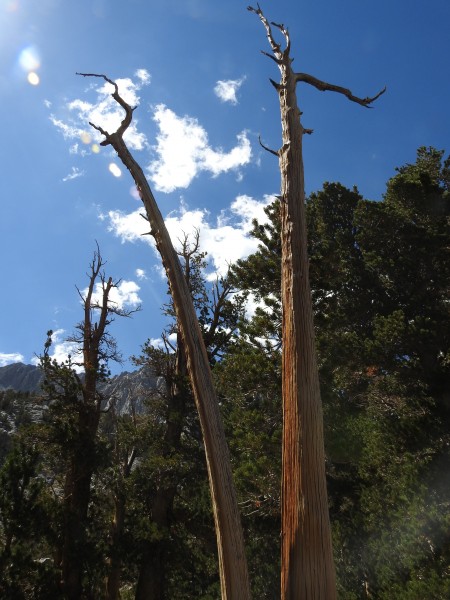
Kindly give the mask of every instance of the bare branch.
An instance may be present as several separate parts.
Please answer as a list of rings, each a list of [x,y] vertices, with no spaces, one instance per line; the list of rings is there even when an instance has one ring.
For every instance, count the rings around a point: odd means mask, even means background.
[[[282,64],[282,60],[277,58],[271,54],[262,50],[261,49],[261,53],[267,57],[271,59],[279,66]]]
[[[264,15],[258,3],[256,9],[250,5],[246,9],[258,15],[266,30],[267,37],[270,45],[274,54],[278,59],[282,60],[283,54],[280,44],[275,41],[270,24]],[[289,41],[287,38],[287,44]]]
[[[360,98],[353,95],[349,89],[320,80],[311,75],[304,73],[295,73],[295,79],[296,83],[301,82],[305,82],[315,87],[321,91],[331,91],[345,95],[349,100],[359,104],[368,108],[372,108],[368,106],[385,93],[386,87],[383,88],[378,94],[373,97]]]
[[[272,21],[270,24],[279,29],[285,38],[286,42],[286,47],[284,51],[285,56],[288,56],[290,52],[291,45],[290,41],[290,37],[287,28],[285,28],[283,24],[279,24],[275,22]]]
[[[277,91],[278,93],[283,86],[280,84],[274,81],[273,79],[269,78],[269,80],[274,87]]]
[[[121,138],[131,123],[133,113],[136,107],[132,107],[120,96],[117,83],[112,80],[105,75],[101,74],[85,73],[81,73],[77,72],[76,74],[85,77],[96,77],[104,79],[108,83],[114,86],[114,92],[112,96],[122,107],[125,111],[125,117],[122,121],[120,126],[114,134],[119,135]],[[111,143],[109,139],[111,135],[100,127],[90,122],[90,125],[104,135],[107,138],[99,144],[105,147]]]
[[[261,138],[262,137],[258,136],[259,143],[263,149],[276,156],[279,158],[279,151],[275,151],[272,149],[266,146],[262,143]]]
[[[165,332],[163,332],[161,337],[165,346],[166,352],[166,353],[170,354],[169,347],[175,354],[176,350],[176,346],[173,345],[170,341],[168,336],[167,336]]]
[[[148,235],[155,237],[155,232],[151,227],[150,231],[142,233],[141,236]],[[148,217],[142,213],[139,213],[142,218],[147,222],[150,223],[150,221]]]

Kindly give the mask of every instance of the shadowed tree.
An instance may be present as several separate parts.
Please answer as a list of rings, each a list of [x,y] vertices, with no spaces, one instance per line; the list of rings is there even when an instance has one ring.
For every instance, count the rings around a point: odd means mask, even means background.
[[[180,506],[180,490],[186,486],[186,479],[195,477],[202,481],[202,470],[195,472],[196,458],[201,453],[201,438],[191,389],[189,385],[185,345],[176,322],[173,301],[164,307],[164,313],[174,320],[163,335],[165,349],[155,348],[149,343],[144,346],[142,356],[134,359],[136,364],[148,366],[154,374],[163,379],[165,385],[156,391],[154,401],[155,405],[161,404],[157,419],[160,439],[151,451],[151,460],[159,461],[158,476],[148,478],[145,493],[147,497],[143,503],[157,534],[143,543],[136,594],[136,600],[158,600],[170,596],[170,587],[177,567],[173,564],[176,529],[184,525]],[[185,234],[180,241],[181,247],[178,252],[182,267],[201,326],[209,359],[212,365],[234,340],[238,321],[243,311],[240,297],[233,294],[234,290],[225,278],[220,278],[209,288],[206,283],[204,271],[206,267],[205,254],[199,250],[200,232],[196,231],[191,240]],[[193,584],[194,575],[192,571],[185,588],[195,595]],[[201,540],[201,531],[196,533]]]
[[[67,463],[63,494],[63,520],[61,536],[61,585],[64,596],[71,600],[79,599],[83,591],[83,569],[86,547],[86,532],[88,521],[88,508],[91,496],[91,482],[99,461],[98,434],[103,399],[98,386],[108,376],[107,365],[110,360],[121,361],[115,342],[107,330],[115,316],[129,316],[133,312],[119,307],[111,300],[111,292],[118,284],[111,277],[107,279],[102,269],[104,263],[98,248],[90,265],[88,288],[84,291],[78,290],[84,308],[84,318],[77,327],[77,332],[68,340],[78,345],[81,361],[74,363],[69,359],[66,363],[60,364],[49,356],[53,333],[49,331],[41,366],[45,379],[42,387],[51,404],[55,434],[60,437],[61,453]],[[74,366],[80,366],[84,372],[83,378],[74,370]]]
[[[106,138],[100,144],[104,146],[111,145],[132,175],[145,208],[146,218],[151,228],[149,233],[154,237],[167,277],[180,333],[185,347],[187,367],[198,412],[203,436],[217,539],[222,598],[237,600],[250,598],[250,589],[242,529],[236,495],[232,477],[231,464],[216,392],[214,387],[206,348],[186,279],[154,196],[141,168],[132,156],[123,139],[123,135],[131,123],[134,109],[126,103],[119,93],[117,84],[104,75],[79,73],[83,76],[100,77],[113,86],[112,98],[125,110],[125,117],[116,132],[110,133],[95,124],[89,123]]]
[[[308,268],[302,140],[304,133],[313,133],[302,126],[296,94],[297,83],[305,82],[322,91],[334,91],[363,106],[368,106],[386,90],[371,98],[358,98],[345,88],[322,81],[310,75],[293,71],[288,30],[281,24],[269,23],[258,5],[247,9],[259,17],[265,29],[272,53],[262,52],[278,65],[281,75],[280,83],[270,80],[279,95],[283,146],[277,151],[264,147],[278,157],[281,175],[280,213],[281,227],[281,294],[283,310],[282,339],[283,437],[282,464],[281,598],[288,600],[333,600],[336,596],[336,588],[326,487],[322,408],[316,355],[312,305]],[[274,38],[272,26],[280,31],[285,41],[284,49]]]

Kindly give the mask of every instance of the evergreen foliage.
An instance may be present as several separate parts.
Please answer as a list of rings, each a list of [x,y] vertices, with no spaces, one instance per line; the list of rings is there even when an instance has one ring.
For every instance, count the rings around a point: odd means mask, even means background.
[[[373,202],[338,183],[327,183],[307,200],[310,267],[325,425],[328,485],[340,600],[444,600],[450,597],[450,323],[449,306],[450,272],[450,160],[433,148],[419,148],[415,163],[402,166],[388,183],[383,201]],[[80,598],[127,598],[214,599],[220,596],[214,531],[200,428],[187,376],[183,344],[173,321],[164,335],[160,349],[146,343],[135,365],[151,369],[160,384],[147,398],[145,410],[122,414],[96,390],[86,403],[86,384],[70,363],[58,364],[48,359],[48,346],[43,358],[45,399],[8,391],[0,392],[0,597],[7,599],[64,598],[59,582],[68,507],[64,490],[76,456],[82,456],[90,477],[88,500],[76,545],[82,554]],[[223,413],[244,526],[253,596],[261,600],[279,597],[281,430],[281,340],[279,200],[267,208],[268,223],[254,223],[252,235],[260,242],[256,253],[234,266],[229,276],[210,286],[205,276],[205,255],[198,251],[198,235],[182,241],[180,256],[204,334]],[[244,299],[250,295],[259,303],[251,317],[244,314]],[[98,426],[82,431],[83,415],[98,417]],[[98,381],[107,376],[106,363],[100,359],[95,371]],[[106,337],[105,358],[118,351]],[[164,309],[169,318],[174,316],[170,302]]]

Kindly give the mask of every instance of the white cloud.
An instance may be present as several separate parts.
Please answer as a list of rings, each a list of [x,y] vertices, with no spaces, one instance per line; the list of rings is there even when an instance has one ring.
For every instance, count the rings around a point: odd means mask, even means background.
[[[157,191],[170,192],[178,188],[187,188],[195,177],[202,171],[209,172],[214,178],[222,173],[235,170],[240,181],[243,175],[240,168],[249,163],[252,155],[251,146],[246,130],[239,133],[234,147],[227,151],[220,147],[212,147],[209,142],[207,133],[197,119],[187,116],[179,116],[162,103],[153,108],[153,118],[158,128],[154,150],[156,158],[148,166],[148,173]],[[90,126],[89,121],[111,134],[118,129],[124,117],[124,111],[112,97],[113,88],[111,84],[93,79],[88,89],[97,93],[93,102],[78,98],[66,103],[66,116],[51,114],[50,120],[66,139],[73,141],[68,152],[83,156],[89,153],[99,153],[99,144],[104,136]],[[116,80],[120,94],[131,107],[139,105],[139,90],[151,80],[150,74],[144,69],[138,69],[135,73],[135,80],[124,78]],[[148,146],[147,137],[137,129],[138,122],[135,117],[124,135],[124,139],[131,150],[141,150]],[[243,78],[235,81],[220,82],[223,90],[222,97],[233,103],[236,91],[243,82]]]
[[[86,173],[85,172],[76,167],[72,166],[71,171],[66,177],[64,177],[62,181],[64,182],[72,180],[82,176]]]
[[[54,331],[51,337],[52,339],[52,343],[49,355],[52,360],[56,360],[58,363],[62,363],[68,360],[69,355],[73,362],[79,362],[80,344],[74,342],[70,342],[64,339],[65,329],[59,329]],[[36,364],[36,365],[40,363],[39,357],[35,357],[31,360],[32,364]],[[82,371],[81,367],[77,366],[74,366],[74,370],[78,372]]]
[[[151,76],[149,72],[145,69],[141,68],[136,70],[135,75],[140,79],[143,84],[149,84],[151,81]]]
[[[65,122],[60,119],[58,119],[52,114],[50,116],[50,120],[56,128],[60,130],[63,135],[65,139],[81,138],[81,137],[85,129],[75,124],[70,124]]]
[[[0,351],[0,367],[15,363],[22,362],[24,361],[24,357],[22,354],[18,353],[1,353]]]
[[[110,301],[117,307],[121,309],[126,308],[135,309],[140,305],[141,301],[138,293],[141,287],[134,281],[122,280],[118,285],[118,286],[112,289],[110,295]]]
[[[259,242],[250,235],[252,221],[255,217],[261,224],[267,221],[267,216],[264,211],[265,207],[275,199],[271,196],[267,196],[262,200],[257,200],[245,195],[241,195],[236,198],[227,210],[222,211],[215,223],[211,223],[209,214],[206,210],[198,209],[189,210],[183,203],[180,209],[169,214],[165,220],[168,231],[175,246],[179,246],[178,240],[182,238],[184,234],[190,235],[197,229],[200,233],[200,241],[201,249],[207,252],[210,265],[216,273],[225,274],[229,264],[256,251]],[[108,229],[121,239],[122,243],[134,241],[139,239],[149,242],[154,246],[152,236],[141,236],[149,228],[140,215],[140,209],[128,214],[117,211],[110,211],[107,216],[109,220]],[[103,219],[107,218],[102,214]]]
[[[141,301],[138,293],[140,289],[136,282],[133,281],[121,280],[116,287],[112,288],[109,294],[109,305],[113,308],[121,310],[122,309],[135,309],[140,305]],[[97,303],[101,305],[103,296],[103,289],[101,283],[97,283],[92,296],[92,303],[95,304]],[[82,296],[85,297],[88,290],[87,288],[81,291]]]
[[[221,148],[214,149],[209,145],[207,133],[196,119],[188,116],[180,117],[162,103],[155,108],[154,117],[159,129],[155,150],[158,156],[157,160],[151,163],[148,168],[151,180],[158,191],[170,192],[178,188],[187,188],[200,171],[209,171],[214,177],[224,172],[238,168],[249,163],[251,156],[251,146],[245,131],[237,136],[238,144],[228,152],[224,152]]]
[[[138,209],[133,212],[127,214],[121,211],[115,210],[109,211],[107,215],[103,214],[99,215],[101,220],[109,219],[109,223],[108,230],[113,232],[117,237],[121,238],[121,243],[138,241],[139,239],[150,243],[154,239],[149,235],[143,235],[151,229],[149,225],[142,217],[142,209]]]
[[[143,280],[147,279],[146,271],[140,268],[137,268],[135,272],[138,279]]]
[[[166,349],[166,345],[163,339],[161,337],[157,338],[150,338],[149,344],[155,348],[164,350]],[[168,348],[170,352],[176,347],[177,343],[177,333],[170,333],[167,339],[168,343]]]
[[[77,99],[67,103],[66,107],[69,113],[65,120],[50,115],[50,120],[61,132],[66,139],[75,139],[80,140],[87,145],[91,140],[98,142],[104,139],[102,135],[90,127],[89,121],[110,133],[118,129],[124,117],[124,111],[111,95],[114,90],[111,84],[105,82],[100,85],[93,84],[90,89],[95,89],[97,96],[95,102],[91,103],[85,100]],[[137,83],[129,78],[116,79],[120,95],[132,107],[139,105],[139,90],[150,82],[150,74],[144,69],[136,70]],[[138,131],[137,126],[138,121],[135,117],[132,123],[125,133],[124,138],[130,149],[139,150],[143,149],[147,142],[144,134]],[[90,132],[88,142],[86,136],[86,129]]]
[[[237,96],[237,92],[245,80],[245,76],[236,80],[221,80],[217,81],[214,91],[217,97],[223,102],[228,102],[234,105],[238,104]]]

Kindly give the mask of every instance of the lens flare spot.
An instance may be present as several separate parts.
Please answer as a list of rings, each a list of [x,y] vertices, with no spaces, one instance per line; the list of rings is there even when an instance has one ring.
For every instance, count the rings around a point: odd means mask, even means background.
[[[96,154],[100,152],[100,148],[98,144],[93,144],[91,147],[92,152]]]
[[[40,66],[40,59],[39,54],[37,50],[34,46],[28,46],[21,51],[18,59],[19,63],[23,70],[29,72],[33,72],[37,70]]]
[[[16,12],[19,8],[19,4],[18,0],[11,0],[6,2],[6,11],[9,12]]]
[[[83,131],[80,136],[82,143],[86,144],[90,144],[91,142],[91,137],[89,133],[85,131]]]
[[[35,86],[39,85],[40,81],[40,79],[37,73],[33,72],[30,72],[27,77],[28,82],[32,85]]]
[[[116,177],[120,177],[122,173],[120,168],[114,163],[110,163],[108,169],[109,167],[109,171],[113,174],[112,175]]]

